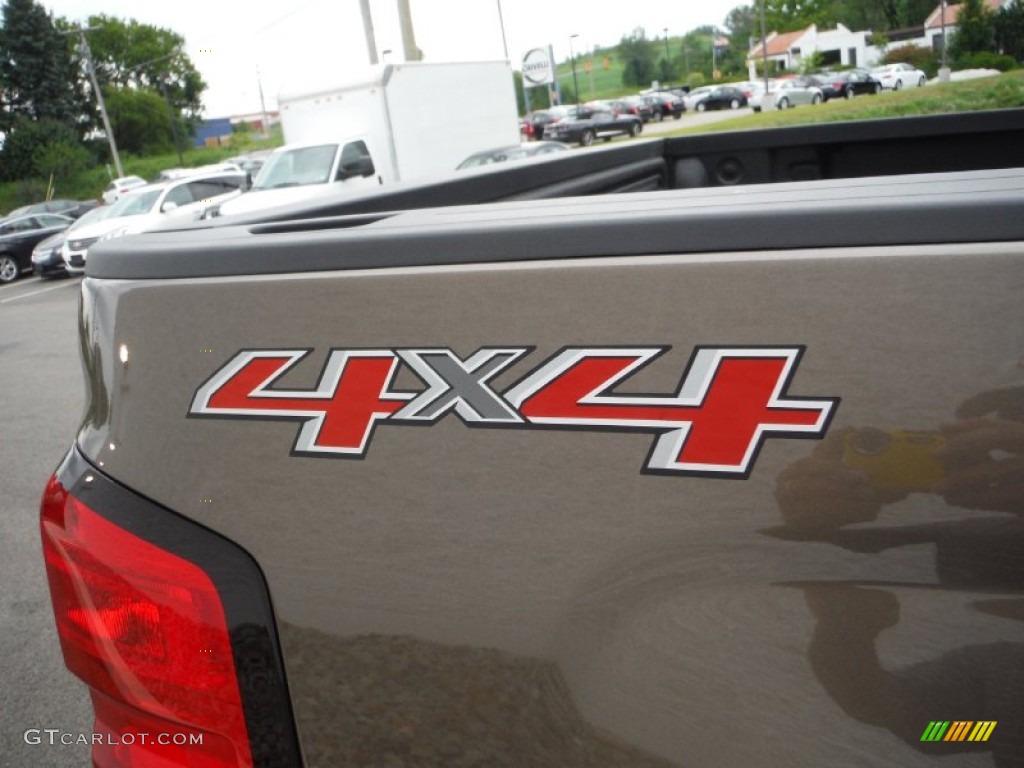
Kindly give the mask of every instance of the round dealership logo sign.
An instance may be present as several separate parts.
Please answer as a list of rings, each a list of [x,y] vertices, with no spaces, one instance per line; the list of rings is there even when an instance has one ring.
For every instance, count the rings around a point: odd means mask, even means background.
[[[553,82],[553,69],[547,50],[537,48],[529,51],[524,57],[522,65],[522,72],[524,80],[531,85],[549,84]]]

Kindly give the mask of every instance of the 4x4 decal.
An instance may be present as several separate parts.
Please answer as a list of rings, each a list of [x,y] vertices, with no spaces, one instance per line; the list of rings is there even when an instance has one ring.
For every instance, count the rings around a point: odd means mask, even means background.
[[[765,438],[822,438],[839,399],[791,397],[785,393],[804,349],[796,347],[702,347],[695,350],[675,392],[667,394],[625,394],[617,391],[631,376],[667,351],[670,347],[573,347],[558,352],[505,391],[498,393],[490,382],[532,351],[530,347],[482,348],[464,360],[449,348],[330,350],[315,390],[289,390],[274,385],[310,354],[309,350],[241,350],[198,388],[189,409],[189,416],[224,418],[284,419],[301,421],[292,455],[364,458],[377,425],[430,424],[452,413],[469,426],[574,429],[652,433],[655,437],[644,466],[645,472],[726,477],[747,477]],[[394,388],[394,377],[403,364],[426,385],[421,391],[405,391]]]

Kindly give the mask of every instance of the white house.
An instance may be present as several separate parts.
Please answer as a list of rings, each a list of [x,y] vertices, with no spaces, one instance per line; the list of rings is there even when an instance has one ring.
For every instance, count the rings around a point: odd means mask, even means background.
[[[961,6],[940,2],[925,20],[918,37],[900,39],[897,44],[902,45],[911,44],[931,49],[937,52],[941,50],[942,43],[944,36],[955,32],[958,22]],[[985,6],[992,12],[996,12],[1004,5],[1006,0],[984,0]]]
[[[872,31],[853,32],[840,23],[835,29],[819,31],[815,24],[801,30],[779,34],[773,31],[767,38],[767,58],[775,70],[798,70],[804,58],[815,52],[821,52],[821,65],[825,67],[873,67],[882,57],[886,49],[871,45]],[[890,45],[914,45],[939,51],[945,36],[955,32],[961,6],[940,2],[926,19],[921,27],[897,31],[903,33],[896,37],[891,36]],[[747,63],[750,79],[757,79],[756,65],[765,55],[759,42],[748,53]],[[993,12],[999,10],[1007,0],[984,0],[986,6]]]
[[[780,34],[774,32],[767,37],[767,58],[779,70],[798,70],[805,58],[816,53],[820,54],[819,64],[826,67],[850,67],[857,66],[870,67],[877,63],[881,55],[878,49],[870,44],[871,32],[854,32],[839,23],[835,29],[819,30],[815,24],[799,31]],[[756,63],[765,55],[759,43],[749,50],[747,61],[750,79],[756,79]]]

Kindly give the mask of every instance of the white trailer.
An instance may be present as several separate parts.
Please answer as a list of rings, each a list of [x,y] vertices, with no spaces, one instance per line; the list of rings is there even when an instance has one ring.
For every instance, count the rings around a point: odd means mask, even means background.
[[[516,144],[520,141],[513,74],[507,61],[475,62],[385,64],[361,79],[339,87],[282,95],[278,98],[285,144],[268,158],[249,193],[221,207],[221,214],[246,212],[323,195],[343,194],[398,181],[407,181],[450,174],[463,159],[476,152]]]

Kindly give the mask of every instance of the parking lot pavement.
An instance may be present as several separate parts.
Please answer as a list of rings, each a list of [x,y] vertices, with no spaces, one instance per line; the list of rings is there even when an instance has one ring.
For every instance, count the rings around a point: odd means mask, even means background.
[[[56,729],[65,734],[92,733],[92,718],[86,690],[64,667],[53,620],[41,551],[38,521],[38,504],[44,485],[72,441],[84,407],[81,366],[78,360],[77,308],[79,278],[47,282],[31,277],[0,287],[0,386],[4,407],[0,439],[0,634],[0,679],[4,682],[0,706],[0,766],[89,766],[89,746],[48,744],[43,733],[39,744],[26,743],[26,730]]]
[[[649,122],[644,127],[644,135],[656,135],[690,127],[711,124],[734,118],[751,114],[751,110],[747,107],[736,110],[720,110],[704,112],[687,111],[678,120],[668,119],[661,122]]]
[[[23,278],[0,289],[0,305],[22,301],[37,295],[77,286],[80,281],[79,279],[51,279],[45,280],[38,278],[33,277],[29,278]]]

